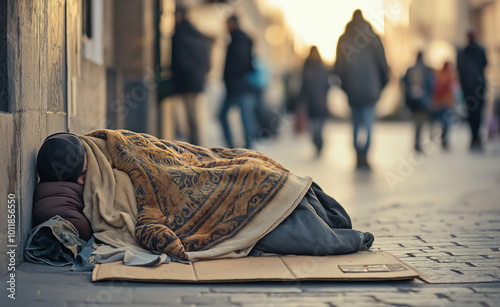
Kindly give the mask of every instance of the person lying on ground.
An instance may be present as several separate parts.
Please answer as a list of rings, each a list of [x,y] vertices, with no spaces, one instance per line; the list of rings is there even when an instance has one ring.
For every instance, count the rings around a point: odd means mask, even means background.
[[[35,190],[33,213],[35,226],[57,215],[69,220],[77,228],[82,239],[87,240],[93,235],[97,240],[114,247],[132,246],[190,261],[205,259],[241,257],[266,253],[312,255],[330,255],[351,253],[371,248],[374,238],[372,234],[352,229],[351,219],[342,206],[309,178],[296,175],[268,156],[248,149],[206,148],[178,141],[166,141],[147,134],[134,133],[130,131],[101,129],[82,135],[60,133],[49,136],[42,145],[37,155],[37,169],[40,181]]]

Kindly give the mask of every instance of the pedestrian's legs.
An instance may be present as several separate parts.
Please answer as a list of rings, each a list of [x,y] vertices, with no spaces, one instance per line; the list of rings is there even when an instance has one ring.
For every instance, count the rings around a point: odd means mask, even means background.
[[[228,120],[228,114],[229,110],[234,102],[235,98],[233,93],[227,93],[222,105],[221,109],[219,113],[219,119],[221,123],[223,131],[224,136],[228,147],[233,148],[234,146],[233,139]]]
[[[320,118],[311,118],[309,121],[312,137],[313,142],[316,148],[317,152],[316,151],[317,156],[319,156],[322,150],[324,142],[323,139],[323,135],[324,119]]]
[[[448,149],[448,133],[450,114],[451,110],[447,108],[444,108],[437,111],[436,112],[436,116],[439,120],[441,124],[441,140],[443,149]]]
[[[245,138],[245,148],[252,148],[252,143],[256,140],[258,132],[257,129],[258,126],[256,118],[256,98],[254,94],[250,92],[241,94],[238,98],[238,103],[240,107],[242,121],[244,130]]]
[[[480,104],[478,104],[476,108],[468,110],[468,115],[467,119],[469,123],[471,132],[471,149],[481,149],[482,145],[480,133],[480,128],[482,119],[482,115],[484,103]]]
[[[360,148],[358,144],[358,136],[359,130],[362,124],[362,120],[361,111],[360,107],[351,107],[351,116],[353,132],[353,142],[354,148],[356,152],[357,158],[357,167],[361,167],[361,155]]]
[[[366,130],[366,142],[364,148],[362,149],[365,156],[365,160],[371,143],[371,135],[372,129],[375,119],[375,107],[373,106],[364,106],[362,109],[363,122]]]
[[[196,105],[197,103],[198,94],[194,93],[187,93],[183,95],[186,108],[186,113],[188,122],[189,130],[189,143],[196,145],[200,145],[199,134],[198,122],[197,109]]]
[[[418,153],[422,151],[421,146],[421,133],[423,125],[425,122],[427,118],[427,114],[425,112],[421,111],[416,111],[413,116],[413,118],[415,126],[415,149]]]
[[[262,91],[255,91],[254,93],[256,101],[255,104],[256,124],[258,125],[257,128],[258,130],[264,128],[266,123],[267,115],[268,117],[267,111],[264,105],[264,103]]]
[[[369,165],[367,161],[367,156],[368,150],[370,146],[371,140],[371,132],[372,128],[375,118],[375,106],[361,106],[359,107],[351,107],[351,111],[353,127],[353,140],[357,155],[357,167],[369,168]],[[365,130],[366,138],[363,146],[358,143],[358,132],[362,126]]]
[[[353,144],[356,151],[357,153],[358,151],[358,137],[359,129],[362,123],[362,119],[360,109],[357,107],[352,107],[351,110],[351,116],[353,132]]]
[[[448,149],[448,129],[449,127],[448,122],[444,117],[442,120],[442,137],[441,135],[442,140],[442,144],[443,148]]]

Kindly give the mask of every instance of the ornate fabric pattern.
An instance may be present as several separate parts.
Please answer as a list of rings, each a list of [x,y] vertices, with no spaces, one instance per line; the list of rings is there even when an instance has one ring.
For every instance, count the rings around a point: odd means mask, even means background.
[[[209,149],[182,142],[161,140],[150,135],[136,133],[124,130],[96,130],[87,135],[106,140],[113,166],[129,174],[134,186],[139,212],[135,231],[136,239],[149,250],[163,252],[182,259],[187,259],[185,252],[206,250],[230,240],[251,223],[280,192],[290,176],[289,171],[271,158],[253,151],[242,149],[215,148]]]

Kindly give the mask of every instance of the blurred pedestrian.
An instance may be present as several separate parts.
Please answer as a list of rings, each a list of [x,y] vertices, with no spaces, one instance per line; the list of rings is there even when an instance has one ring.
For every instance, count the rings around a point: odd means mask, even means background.
[[[433,91],[434,71],[423,62],[423,52],[418,52],[415,64],[408,69],[403,79],[405,90],[405,97],[406,105],[412,113],[412,118],[415,125],[415,142],[414,146],[416,152],[422,152],[421,143],[421,131],[425,122],[429,121],[430,110]]]
[[[329,89],[328,78],[328,72],[322,60],[317,46],[312,46],[309,55],[306,59],[303,67],[302,76],[302,82],[300,96],[300,101],[304,104],[307,112],[309,127],[312,135],[312,139],[316,149],[316,155],[318,158],[321,153],[324,144],[323,135],[323,129],[328,112],[327,105],[327,94]]]
[[[227,116],[230,109],[234,104],[240,108],[241,118],[243,124],[245,143],[245,148],[251,148],[254,140],[256,139],[258,131],[256,117],[256,96],[253,88],[249,81],[248,76],[253,72],[252,59],[253,40],[241,30],[239,24],[237,16],[232,15],[227,21],[227,28],[231,36],[231,41],[227,49],[224,73],[224,80],[226,88],[226,95],[219,116],[228,147],[234,147],[234,143]]]
[[[467,113],[467,118],[471,132],[471,138],[470,149],[474,151],[482,151],[482,142],[480,134],[480,130],[485,102],[486,82],[484,71],[487,64],[487,60],[484,48],[477,43],[475,33],[471,31],[468,34],[468,45],[458,53],[457,60],[457,67],[461,85],[464,96]]]
[[[341,86],[347,95],[350,108],[353,128],[353,141],[357,156],[357,168],[370,169],[367,159],[368,151],[370,146],[372,126],[375,120],[375,105],[378,100],[383,89],[389,80],[388,67],[383,46],[379,36],[373,30],[369,22],[367,22],[364,18],[360,9],[354,11],[351,21],[347,24],[344,32],[338,40],[336,54],[336,60],[334,72],[338,75],[341,81]],[[367,134],[363,145],[358,142],[358,133],[360,128],[363,128]]]
[[[447,61],[443,65],[442,69],[436,72],[434,86],[434,93],[432,105],[433,118],[440,121],[442,129],[441,134],[441,140],[443,149],[447,150],[449,148],[448,139],[448,131],[450,123],[454,117],[453,108],[457,99],[457,93],[459,90],[459,86],[455,71],[451,62]]]
[[[209,69],[209,43],[208,38],[198,31],[186,18],[186,8],[182,7],[177,7],[175,13],[175,32],[172,38],[172,60],[171,65],[172,75],[174,82],[174,89],[183,101],[186,111],[189,129],[189,142],[196,145],[200,145],[199,129],[198,125],[197,104],[199,94],[204,90],[205,77]]]
[[[276,117],[277,115],[271,110],[266,101],[264,96],[264,92],[270,84],[270,72],[267,63],[255,55],[253,55],[252,62],[252,71],[247,76],[247,80],[252,87],[255,98],[255,116],[258,134],[255,136],[259,139],[274,137],[277,133],[279,129],[279,121]]]

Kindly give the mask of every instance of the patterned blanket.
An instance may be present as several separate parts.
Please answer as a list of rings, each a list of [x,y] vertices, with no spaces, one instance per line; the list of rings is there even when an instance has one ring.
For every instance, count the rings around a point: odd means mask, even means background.
[[[86,135],[106,141],[110,160],[114,167],[128,174],[132,182],[137,203],[138,213],[135,231],[135,239],[143,246],[151,251],[162,252],[182,259],[189,260],[223,257],[244,257],[257,241],[271,231],[292,212],[310,187],[311,179],[297,176],[293,174],[271,158],[253,151],[242,149],[215,148],[209,149],[177,141],[165,141],[146,134],[140,134],[124,130],[96,130]]]

